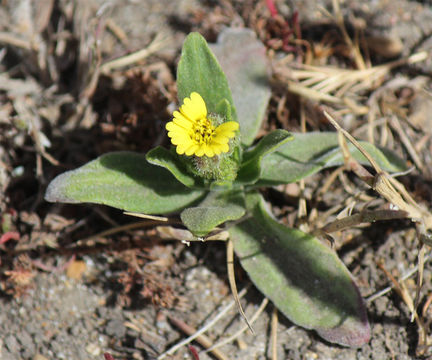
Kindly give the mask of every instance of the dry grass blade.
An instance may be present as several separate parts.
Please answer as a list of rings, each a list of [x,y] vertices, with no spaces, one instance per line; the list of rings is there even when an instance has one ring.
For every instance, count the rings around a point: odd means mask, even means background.
[[[389,286],[367,297],[366,299],[367,303],[372,302],[390,292],[395,287],[391,286]],[[416,266],[408,271],[402,276],[399,278],[403,281],[414,275],[419,269],[419,265],[416,265]],[[424,264],[432,258],[432,254],[428,254],[424,259]]]
[[[177,319],[171,316],[169,316],[170,321],[177,327],[187,334],[188,336],[194,335],[197,333],[196,329],[179,319]],[[196,341],[200,344],[206,349],[211,347],[212,346],[212,342],[211,341],[207,336],[203,334],[200,334],[196,336],[194,340]],[[213,349],[211,352],[214,356],[216,358],[220,360],[228,360],[228,356],[227,358],[224,353],[217,349]]]
[[[420,157],[415,149],[406,133],[406,132],[403,128],[399,120],[396,116],[392,116],[390,119],[390,123],[391,125],[395,130],[398,134],[401,140],[408,152],[414,162],[419,169],[423,171],[425,167],[420,158]]]
[[[349,47],[352,53],[353,57],[358,69],[365,69],[366,67],[365,62],[361,54],[357,37],[354,43],[349,36],[347,31],[345,25],[342,12],[340,8],[340,0],[333,0],[332,3],[334,15],[335,20],[342,33],[345,42]]]
[[[157,51],[161,49],[169,44],[169,40],[161,34],[158,34],[152,42],[145,48],[130,54],[108,62],[103,64],[100,69],[101,73],[106,74],[116,69],[124,67],[129,66],[144,59]]]
[[[178,343],[159,356],[156,360],[161,360],[173,354],[180,348],[190,343],[197,337],[211,328],[217,322],[222,319],[231,308],[236,304],[232,301],[222,309],[213,319],[200,329],[186,339]],[[239,294],[239,298],[242,298],[247,292],[248,287],[244,288]]]
[[[376,172],[376,177],[369,173],[366,169],[353,159],[350,159],[350,167],[357,175],[383,197],[392,204],[397,206],[401,210],[406,212],[408,217],[413,221],[423,224],[425,231],[432,229],[432,214],[428,211],[419,206],[417,202],[410,196],[403,185],[383,170],[380,167],[375,161],[348,132],[341,128],[337,122],[326,112],[323,113],[326,117],[335,127],[341,133],[364,155]]]
[[[374,160],[349,133],[340,127],[339,125],[328,113],[324,112],[328,120],[334,125],[338,132],[343,134],[367,159],[378,175],[373,177],[366,169],[353,159],[350,160],[351,164],[351,169],[364,181],[388,201],[392,204],[396,205],[399,209],[406,212],[408,218],[417,223],[417,231],[419,235],[420,242],[430,238],[428,232],[432,227],[432,215],[429,211],[422,208],[409,194],[403,185],[380,168],[380,167]],[[412,317],[417,317],[416,310],[413,302],[412,306],[405,295],[404,299],[412,312]],[[424,258],[420,250],[419,265],[419,271],[421,277],[424,266]],[[422,280],[417,281],[417,291],[416,300],[418,298]],[[420,328],[422,324],[418,318],[416,318]]]
[[[121,232],[133,230],[146,227],[153,226],[159,223],[154,221],[142,221],[138,222],[114,227],[99,233],[78,241],[72,247],[77,247],[85,245],[87,246],[91,246],[95,244],[97,239],[101,238]]]
[[[156,230],[159,236],[163,239],[173,239],[181,241],[187,244],[194,241],[198,241],[202,242],[207,241],[225,241],[229,238],[229,234],[227,231],[216,229],[211,232],[204,238],[198,238],[192,234],[189,230],[177,228],[170,226],[157,226]],[[171,223],[182,224],[178,221],[170,220]]]
[[[3,44],[9,45],[27,50],[38,50],[38,48],[37,44],[32,43],[27,40],[18,37],[8,32],[0,32],[0,43]]]
[[[248,325],[245,325],[233,335],[217,343],[210,348],[205,351],[208,352],[214,349],[222,346],[226,344],[230,343],[236,339],[247,330],[250,329]],[[250,324],[253,324],[259,317],[264,310],[267,305],[269,301],[268,298],[264,298],[256,312],[253,315],[250,320]]]
[[[278,316],[278,311],[276,307],[273,307],[273,309],[271,319],[271,348],[272,360],[277,360],[277,336]]]
[[[407,218],[407,214],[405,211],[393,210],[378,210],[374,211],[363,211],[357,214],[338,219],[326,225],[319,230],[319,232],[330,233],[353,227],[359,224],[365,223],[369,223],[378,221],[383,220],[391,220],[396,219]]]
[[[402,299],[409,309],[412,315],[412,320],[415,320],[419,330],[418,348],[423,349],[428,346],[429,346],[428,342],[427,329],[423,321],[419,316],[416,310],[415,304],[406,287],[404,281],[399,281],[391,274],[387,271],[382,263],[378,263],[378,267],[382,270],[391,281],[396,291]]]
[[[419,269],[417,279],[417,287],[414,302],[414,306],[416,310],[418,306],[420,301],[420,291],[422,287],[423,281],[423,273],[425,262],[425,255],[427,250],[425,244],[421,242],[418,257],[418,267]],[[413,321],[413,313],[412,316],[411,321]]]
[[[169,219],[170,218],[151,215],[144,214],[140,213],[130,212],[125,211],[124,214],[127,215],[128,215],[141,218],[152,220],[163,222],[167,222]]]
[[[354,109],[363,113],[366,111],[365,107],[353,105],[352,96],[379,86],[383,81],[385,76],[394,68],[403,65],[415,63],[425,60],[428,56],[427,52],[419,52],[407,58],[398,60],[369,68],[360,70],[343,69],[325,66],[321,66],[299,65],[298,69],[287,69],[285,65],[280,64],[275,66],[275,71],[282,81],[287,84],[290,91],[298,95],[312,100],[343,104],[344,103]],[[352,101],[347,102],[346,97]]]
[[[237,306],[240,314],[253,334],[254,334],[254,331],[242,308],[238,294],[237,289],[235,278],[234,267],[234,249],[232,240],[228,239],[227,244],[226,250],[227,256],[227,263],[228,277],[231,290]]]

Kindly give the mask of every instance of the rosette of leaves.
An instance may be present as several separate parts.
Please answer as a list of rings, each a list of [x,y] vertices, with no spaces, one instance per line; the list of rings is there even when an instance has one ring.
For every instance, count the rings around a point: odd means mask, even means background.
[[[269,212],[258,188],[294,182],[325,168],[343,164],[343,156],[339,148],[336,132],[296,134],[281,130],[275,130],[254,143],[255,138],[263,120],[270,95],[265,47],[256,40],[252,32],[244,30],[226,30],[211,50],[201,34],[192,33],[185,40],[177,72],[178,97],[180,103],[194,91],[202,95],[210,112],[218,113],[240,123],[241,147],[237,155],[240,165],[235,180],[215,183],[203,180],[190,172],[173,149],[158,147],[145,154],[126,152],[107,153],[75,170],[61,174],[49,184],[45,199],[52,202],[81,203],[85,202],[103,204],[131,212],[147,214],[166,214],[178,212],[185,227],[197,237],[203,237],[215,228],[230,224],[227,229],[241,263],[255,285],[293,322],[308,329],[314,329],[326,340],[347,346],[360,346],[369,340],[370,330],[363,301],[350,274],[335,252],[314,237],[278,223]],[[404,170],[404,164],[387,150],[379,149],[368,143],[361,144],[387,172]],[[354,147],[349,146],[352,156],[364,165],[366,160]]]

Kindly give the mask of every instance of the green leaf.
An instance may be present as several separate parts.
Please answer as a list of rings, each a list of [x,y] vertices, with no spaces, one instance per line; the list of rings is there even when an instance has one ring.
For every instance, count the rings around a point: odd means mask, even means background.
[[[343,156],[338,144],[337,132],[312,132],[310,133],[293,133],[294,139],[283,145],[274,152],[262,160],[262,173],[259,181],[255,184],[258,186],[268,186],[291,183],[313,174],[325,168],[344,164]],[[366,142],[359,142],[383,169],[389,172],[397,172],[406,170],[406,166],[404,162],[388,149],[378,148],[371,144]],[[359,151],[349,142],[348,147],[352,156],[363,165],[369,165],[369,163]]]
[[[298,230],[288,228],[277,222],[267,213],[263,199],[257,194],[250,194],[247,199],[248,208],[252,213],[253,217],[229,229],[230,236],[233,242],[235,251],[242,265],[258,289],[273,302],[284,315],[293,322],[308,329],[314,329],[326,340],[346,346],[358,347],[367,342],[370,337],[370,330],[363,301],[350,274],[335,252],[315,238]]]
[[[270,66],[267,59],[265,46],[257,39],[255,33],[249,29],[241,29],[227,28],[220,35],[217,43],[210,46],[214,52],[219,62],[227,77],[237,112],[238,120],[240,124],[241,140],[243,144],[247,146],[252,144],[257,134],[265,115],[271,93],[268,79]]]
[[[236,111],[234,106],[230,89],[226,77],[213,53],[208,46],[206,41],[199,33],[190,33],[187,37],[183,45],[181,57],[177,70],[177,80],[178,96],[181,103],[185,97],[189,97],[192,92],[198,92],[205,101],[208,111],[216,113],[220,102],[225,99],[229,102],[231,108],[232,120],[237,121]]]
[[[235,184],[253,184],[259,179],[261,172],[261,164],[262,160],[266,155],[270,154],[287,142],[294,138],[286,130],[278,129],[268,134],[260,140],[258,144],[250,150],[243,153],[243,161],[236,180]]]
[[[243,194],[240,192],[224,192],[216,191],[210,193],[199,206],[185,209],[180,215],[183,223],[195,236],[200,237],[204,236],[213,230],[214,228],[227,221],[236,220],[243,216],[245,213],[245,208]]]
[[[78,203],[87,202],[107,205],[127,211],[149,214],[164,214],[180,210],[194,203],[206,193],[200,190],[191,190],[180,183],[164,168],[149,164],[146,159],[145,155],[131,152],[112,152],[104,155],[75,170],[66,172],[58,176],[49,184],[45,196],[46,200],[52,202]]]
[[[151,164],[160,166],[166,169],[180,182],[186,186],[192,188],[198,188],[203,187],[202,180],[194,176],[189,172],[187,170],[175,152],[175,150],[170,151],[162,147],[158,146],[147,153],[146,157],[147,161]]]

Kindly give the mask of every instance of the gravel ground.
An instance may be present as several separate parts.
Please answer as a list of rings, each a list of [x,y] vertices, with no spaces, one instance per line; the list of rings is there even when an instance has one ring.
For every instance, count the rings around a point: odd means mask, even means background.
[[[1,234],[11,231],[19,235],[0,247],[1,268],[0,359],[103,359],[108,352],[116,359],[155,359],[186,336],[184,323],[198,329],[230,304],[227,314],[206,333],[213,341],[233,334],[244,325],[233,305],[226,274],[224,244],[194,243],[189,247],[178,242],[161,240],[154,227],[95,236],[103,231],[133,221],[118,211],[100,206],[47,204],[42,198],[47,184],[56,174],[78,166],[107,151],[120,150],[145,151],[161,143],[168,144],[159,133],[175,105],[174,71],[183,39],[191,31],[199,31],[211,42],[225,26],[249,26],[262,36],[264,19],[270,18],[264,1],[125,1],[43,1],[18,0],[0,4],[0,80],[0,185]],[[398,359],[429,358],[432,354],[428,347],[420,349],[418,345],[420,333],[401,297],[394,290],[371,301],[367,298],[392,283],[377,264],[383,261],[387,270],[397,278],[417,264],[418,246],[412,226],[408,221],[390,221],[348,231],[336,239],[337,252],[353,274],[366,301],[372,329],[372,341],[358,349],[347,349],[324,342],[313,332],[296,327],[279,315],[277,346],[278,359]],[[415,124],[415,132],[405,132],[414,144],[426,143],[418,153],[424,166],[402,180],[416,198],[430,208],[432,203],[429,111],[432,107],[430,97],[432,60],[432,8],[427,1],[342,1],[341,8],[351,35],[355,25],[364,30],[373,65],[405,57],[422,50],[428,51],[427,60],[409,67],[393,70],[382,84],[389,107],[401,106]],[[254,325],[255,334],[246,333],[220,348],[229,359],[269,359],[271,355],[270,328],[273,306],[269,303]],[[297,9],[304,39],[314,39],[337,27],[319,8],[331,9],[330,1],[275,1],[279,12],[289,20]],[[147,46],[157,33],[169,40],[153,55],[128,69],[122,68],[100,77],[96,87],[91,87],[92,67],[97,60],[95,46],[104,62]],[[275,125],[299,128],[297,113],[298,101],[276,84],[263,134]],[[420,301],[426,332],[430,334],[431,265],[427,260]],[[274,189],[266,195],[280,219],[290,210],[289,191],[296,194],[296,186],[287,190]],[[420,81],[429,92],[401,105],[411,88],[407,86],[395,89],[387,86],[392,80],[402,78],[413,84]],[[256,312],[264,297],[252,286],[241,301],[249,318]],[[382,133],[380,140],[413,163],[398,135]],[[330,172],[310,177],[306,185],[306,194],[321,186]],[[341,201],[340,183],[331,189],[322,201],[330,205]],[[168,359],[194,359],[193,350],[183,347]],[[277,116],[276,106],[282,97],[286,103],[282,113],[289,113],[287,125]],[[238,289],[246,288],[250,281],[237,265]],[[415,294],[416,282],[415,276],[404,282],[410,294]],[[367,118],[359,116],[355,127],[361,137]],[[326,64],[341,64],[336,49],[333,57],[325,57]],[[329,125],[312,121],[307,125],[323,131]],[[211,359],[213,355],[200,351],[199,360]],[[365,93],[359,101],[365,105],[371,93]],[[38,44],[39,58],[30,48]],[[279,48],[268,51],[281,57]],[[194,349],[201,351],[200,345],[193,343]]]

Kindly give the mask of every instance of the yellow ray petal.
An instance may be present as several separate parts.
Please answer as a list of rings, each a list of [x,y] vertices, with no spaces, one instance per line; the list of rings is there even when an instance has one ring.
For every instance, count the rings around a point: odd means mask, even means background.
[[[180,113],[192,121],[196,121],[202,118],[206,118],[207,114],[207,111],[205,103],[201,96],[197,92],[192,92],[189,98],[184,98],[184,102],[180,109]]]

